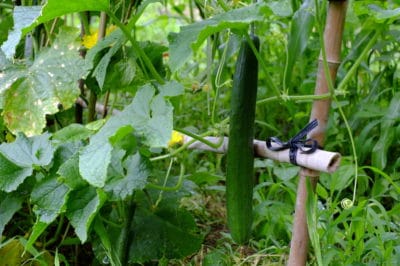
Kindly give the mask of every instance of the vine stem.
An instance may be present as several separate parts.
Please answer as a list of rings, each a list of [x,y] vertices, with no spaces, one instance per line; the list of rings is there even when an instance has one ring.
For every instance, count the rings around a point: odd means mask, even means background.
[[[189,146],[193,143],[199,139],[192,138],[194,139],[184,144],[175,150],[167,154],[151,158],[150,157],[150,161],[157,161],[173,157],[174,156],[185,150]],[[213,133],[213,131],[208,131],[198,136],[195,137],[199,138],[199,137],[203,138]]]
[[[219,65],[217,69],[217,73],[215,79],[215,88],[216,86],[215,95],[215,99],[214,99],[212,108],[211,113],[211,118],[212,124],[215,124],[215,117],[216,107],[220,88],[224,85],[220,83],[221,79],[222,71],[226,62],[226,56],[229,45],[230,36],[230,32],[228,29],[228,37],[226,43],[226,45],[223,51]]]
[[[208,146],[209,146],[216,149],[219,148],[224,141],[224,139],[225,138],[221,137],[219,142],[217,143],[211,142],[204,138],[189,131],[182,129],[176,129],[176,131],[177,131],[192,138],[205,144]]]
[[[112,20],[122,31],[127,38],[131,43],[133,49],[137,55],[141,58],[153,77],[154,78],[161,84],[165,84],[164,80],[157,71],[149,58],[146,54],[141,48],[138,43],[133,37],[130,32],[129,28],[122,23],[110,10],[105,11],[107,14]]]
[[[120,243],[119,256],[118,256],[121,262],[121,265],[128,265],[129,259],[129,254],[130,244],[133,242],[131,228],[136,208],[136,204],[133,195],[132,198],[127,201],[124,205],[125,209],[124,214],[124,225],[122,229]]]
[[[180,174],[177,182],[175,186],[171,187],[168,187],[166,186],[167,180],[169,176],[173,161],[172,159],[171,162],[165,178],[163,186],[160,186],[152,183],[148,183],[147,186],[149,188],[160,190],[161,190],[161,192],[158,199],[155,204],[155,206],[158,206],[159,203],[162,199],[162,192],[165,191],[176,191],[180,189],[182,187],[183,179],[185,171],[184,165],[181,162],[180,167]]]
[[[342,118],[345,125],[346,129],[351,145],[354,163],[354,184],[352,200],[352,204],[356,203],[355,202],[358,179],[358,158],[354,139],[352,131],[347,118],[336,96],[334,92],[335,91],[332,79],[329,74],[329,67],[325,47],[325,42],[322,34],[322,30],[319,23],[317,21],[317,28],[319,33],[321,45],[322,47],[321,52],[323,60],[322,60],[328,86],[330,92],[334,101],[337,105],[339,113]],[[343,90],[344,88],[357,71],[357,69],[362,62],[365,57],[376,41],[379,35],[380,31],[375,31],[372,38],[369,41],[360,55],[340,83],[336,90]],[[320,17],[318,5],[318,1],[315,0],[316,6],[316,17],[319,18]]]
[[[274,96],[263,99],[257,101],[256,104],[259,105],[271,102],[278,100],[291,101],[306,101],[328,99],[332,96],[331,95],[330,93],[325,93],[327,94],[313,95],[286,95]]]
[[[265,79],[267,87],[271,88],[275,93],[277,97],[281,98],[281,94],[279,90],[275,85],[272,80],[268,72],[268,69],[266,64],[264,60],[261,56],[260,52],[256,48],[250,37],[248,33],[247,34],[246,32],[245,37],[258,61],[261,65],[262,68],[265,73]]]

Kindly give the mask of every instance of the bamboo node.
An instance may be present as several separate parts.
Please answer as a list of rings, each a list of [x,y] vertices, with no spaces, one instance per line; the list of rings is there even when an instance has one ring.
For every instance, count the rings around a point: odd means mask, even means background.
[[[340,65],[341,61],[329,60],[327,60],[328,66],[331,67],[338,67]],[[324,60],[323,59],[323,58],[319,57],[321,58],[318,59],[321,64]]]

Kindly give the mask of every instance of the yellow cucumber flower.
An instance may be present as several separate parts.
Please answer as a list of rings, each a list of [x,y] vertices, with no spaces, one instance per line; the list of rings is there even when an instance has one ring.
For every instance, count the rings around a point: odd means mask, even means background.
[[[179,132],[178,132],[174,130],[173,129],[170,141],[168,143],[168,147],[171,147],[177,145],[182,145],[184,140],[184,135]]]
[[[93,47],[97,44],[98,38],[98,30],[94,31],[96,32],[86,35],[84,35],[82,39],[82,45],[88,49],[92,48]],[[106,30],[106,36],[116,29],[116,26],[114,25],[110,25]]]

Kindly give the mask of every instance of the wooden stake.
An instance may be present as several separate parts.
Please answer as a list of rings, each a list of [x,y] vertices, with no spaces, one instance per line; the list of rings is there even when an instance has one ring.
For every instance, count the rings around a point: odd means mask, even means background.
[[[315,189],[318,179],[319,173],[308,169],[302,168],[299,174],[299,179],[296,202],[291,244],[289,257],[288,266],[301,266],[306,265],[309,239],[306,216],[306,201],[307,197],[306,178],[310,177],[313,188]],[[337,71],[340,61],[340,52],[347,5],[347,1],[330,1],[329,6],[324,34],[325,47],[331,80],[335,80]],[[319,123],[318,127],[311,131],[308,137],[317,140],[322,147],[325,140],[325,131],[327,123],[329,117],[330,99],[314,100],[310,117],[310,121],[317,119]],[[328,81],[327,81],[321,56],[319,60],[317,80],[315,90],[315,95],[319,95],[329,93]]]

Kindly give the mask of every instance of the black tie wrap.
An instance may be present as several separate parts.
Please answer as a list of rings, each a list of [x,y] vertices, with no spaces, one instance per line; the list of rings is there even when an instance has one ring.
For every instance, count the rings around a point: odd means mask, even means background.
[[[304,139],[311,130],[318,126],[318,122],[316,118],[307,125],[291,139],[286,142],[282,142],[279,138],[275,137],[270,137],[266,140],[266,144],[267,148],[273,151],[279,151],[289,149],[289,159],[292,164],[297,165],[297,161],[296,159],[298,150],[305,154],[310,154],[316,151],[319,146],[317,141],[313,139]],[[272,147],[272,142],[278,144]]]

